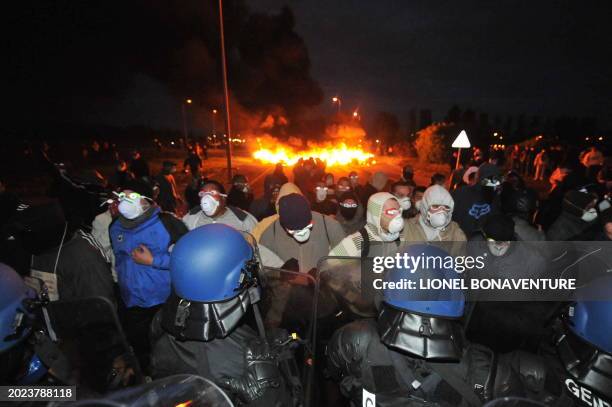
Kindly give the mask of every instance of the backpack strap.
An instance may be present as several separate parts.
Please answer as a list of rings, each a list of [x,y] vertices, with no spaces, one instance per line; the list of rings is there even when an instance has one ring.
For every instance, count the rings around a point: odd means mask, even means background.
[[[176,243],[182,236],[188,232],[188,230],[184,223],[180,220],[173,214],[168,212],[160,212],[159,217],[160,220],[170,237],[170,244]]]
[[[370,240],[369,235],[364,225],[359,231],[362,237],[361,256],[362,259],[367,257],[369,253],[370,247]]]
[[[323,222],[327,239],[328,241],[328,246],[331,250],[331,243],[330,239],[326,222],[325,217],[326,219],[326,215],[322,214],[321,215],[323,219]]]
[[[239,208],[232,206],[227,206],[228,209],[242,222],[246,219],[248,215],[247,212],[246,212]]]

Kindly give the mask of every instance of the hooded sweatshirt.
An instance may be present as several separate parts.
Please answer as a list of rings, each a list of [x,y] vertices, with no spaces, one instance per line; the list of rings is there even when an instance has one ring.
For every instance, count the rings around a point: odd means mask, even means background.
[[[437,229],[431,226],[427,218],[428,211],[432,205],[445,205],[451,208],[448,214],[450,220],[453,214],[454,204],[453,198],[445,188],[438,185],[433,185],[426,190],[423,196],[420,207],[419,214],[413,218],[407,220],[406,225],[402,233],[401,240],[411,242],[426,242],[433,241],[456,242],[465,242],[467,237],[457,223],[451,220],[445,227]],[[455,246],[451,250],[455,254]]]
[[[397,198],[391,194],[386,192],[379,192],[372,195],[368,201],[366,217],[367,221],[365,229],[371,242],[384,242],[380,235],[384,233],[380,224],[384,204],[387,200],[392,199],[397,201]],[[360,257],[362,248],[363,240],[362,234],[358,231],[346,237],[335,247],[330,251],[329,256],[343,256]],[[394,246],[392,245],[383,245],[386,246]]]

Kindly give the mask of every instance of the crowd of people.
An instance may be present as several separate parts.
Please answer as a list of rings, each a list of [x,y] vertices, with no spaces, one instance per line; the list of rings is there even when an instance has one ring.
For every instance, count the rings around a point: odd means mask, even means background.
[[[299,405],[296,378],[289,359],[299,354],[284,327],[308,336],[304,323],[312,300],[313,281],[321,279],[318,320],[327,327],[320,342],[327,350],[309,349],[327,362],[326,376],[319,371],[318,385],[325,389],[335,380],[345,401],[360,405],[365,389],[379,395],[379,406],[399,400],[430,402],[434,405],[479,405],[499,396],[521,396],[551,404],[564,395],[577,395],[560,381],[553,390],[541,365],[541,345],[552,316],[555,337],[589,366],[577,373],[559,361],[579,388],[589,388],[590,400],[612,403],[612,305],[586,323],[599,327],[580,330],[566,321],[584,317],[574,310],[591,306],[578,304],[562,320],[548,308],[529,308],[500,303],[436,305],[424,312],[414,301],[371,301],[360,296],[362,270],[339,265],[339,271],[321,275],[321,262],[331,257],[360,259],[391,254],[403,246],[447,242],[446,251],[458,255],[472,241],[491,255],[490,268],[506,275],[537,275],[547,268],[551,259],[519,242],[612,241],[612,166],[597,149],[556,159],[554,169],[545,149],[538,153],[527,167],[519,146],[507,156],[477,150],[469,162],[450,174],[434,173],[428,185],[417,185],[418,169],[406,164],[396,175],[376,171],[366,180],[356,171],[329,172],[323,160],[301,159],[292,169],[291,180],[280,162],[265,179],[263,195],[255,196],[246,174],[235,174],[229,185],[208,176],[197,148],[191,148],[182,168],[191,178],[182,192],[175,179],[178,163],[164,160],[159,174],[154,175],[138,149],[116,163],[113,173],[104,178],[94,167],[69,167],[53,162],[46,151],[40,156],[53,181],[50,189],[56,198],[51,204],[30,205],[11,192],[7,178],[0,183],[2,223],[0,329],[1,384],[32,383],[34,374],[23,369],[24,359],[28,364],[39,346],[32,328],[15,316],[32,314],[35,307],[19,311],[24,300],[44,296],[50,303],[101,297],[111,304],[143,376],[158,379],[175,374],[197,374],[212,380],[245,405]],[[98,350],[112,376],[104,390],[137,384],[135,369],[129,367],[128,356],[109,345]],[[268,301],[260,301],[256,268],[287,271],[275,292],[262,290]],[[32,294],[23,281],[36,278],[45,282],[43,293]],[[530,186],[548,176],[551,186],[547,192]],[[341,405],[339,394],[322,396],[326,405]],[[584,379],[595,371],[600,375],[596,381]],[[606,330],[593,338],[592,329]],[[448,370],[454,362],[461,368]]]

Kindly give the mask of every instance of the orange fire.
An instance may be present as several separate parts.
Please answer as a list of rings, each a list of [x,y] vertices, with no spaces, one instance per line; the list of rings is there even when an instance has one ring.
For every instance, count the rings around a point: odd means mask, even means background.
[[[273,164],[281,162],[292,167],[300,158],[307,159],[311,157],[325,161],[328,167],[347,165],[356,162],[360,164],[367,164],[374,158],[373,154],[366,152],[360,148],[348,148],[345,143],[340,143],[336,146],[318,147],[311,147],[304,151],[295,151],[292,147],[276,146],[272,148],[261,148],[253,153],[254,158],[264,163],[271,163]]]

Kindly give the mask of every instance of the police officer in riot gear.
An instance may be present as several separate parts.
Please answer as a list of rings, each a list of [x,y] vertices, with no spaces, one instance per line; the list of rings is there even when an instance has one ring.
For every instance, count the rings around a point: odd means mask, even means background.
[[[335,332],[327,347],[328,373],[339,381],[341,392],[350,399],[353,405],[360,405],[365,401],[377,406],[478,406],[497,397],[519,396],[549,403],[555,401],[558,395],[545,389],[547,370],[542,359],[525,351],[500,355],[483,346],[467,342],[464,337],[462,322],[465,302],[462,292],[454,290],[436,290],[424,296],[422,292],[385,289],[377,319],[365,319],[352,322]],[[438,264],[436,268],[420,269],[415,272],[392,270],[386,274],[385,281],[395,283],[419,277],[457,278],[455,271]],[[434,246],[415,244],[404,249],[409,256],[447,256],[446,252]]]
[[[260,294],[257,277],[259,268],[254,249],[236,229],[223,224],[209,224],[192,230],[178,241],[172,252],[170,270],[173,290],[170,297],[155,318],[152,325],[154,344],[152,355],[153,376],[157,378],[178,374],[196,374],[212,380],[232,394],[234,400],[247,405],[278,406],[289,406],[299,404],[299,385],[289,372],[293,361],[289,336],[283,332],[265,335],[257,302]]]
[[[598,406],[605,407],[612,406],[612,301],[603,301],[612,297],[612,277],[604,277],[592,281],[576,291],[577,301],[566,308],[554,324],[552,341],[543,345],[541,351],[557,376],[557,380],[564,389],[565,397],[558,405],[569,406]]]

